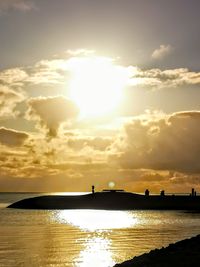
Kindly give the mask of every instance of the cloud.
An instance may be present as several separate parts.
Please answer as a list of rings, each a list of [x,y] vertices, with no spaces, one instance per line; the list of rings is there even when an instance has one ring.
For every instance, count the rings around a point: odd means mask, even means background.
[[[6,69],[0,72],[0,84],[4,85],[15,86],[19,86],[23,85],[23,82],[27,79],[28,75],[25,70],[24,70],[20,68],[13,68],[9,69]]]
[[[6,86],[0,85],[0,119],[4,119],[10,117],[16,117],[19,113],[16,109],[17,104],[25,100],[25,95],[23,91],[21,90],[15,90],[10,88]]]
[[[161,60],[163,59],[172,53],[174,49],[173,48],[171,45],[160,45],[160,47],[154,50],[152,54],[152,58],[156,60]]]
[[[4,70],[0,72],[0,85],[8,86],[9,88],[13,88],[15,89],[20,87],[28,89],[32,86],[36,86],[40,84],[41,88],[47,86],[51,87],[51,91],[55,86],[57,90],[59,87],[63,93],[63,85],[70,85],[70,80],[72,76],[72,64],[78,64],[80,58],[80,63],[83,57],[77,57],[72,56],[66,59],[62,59],[42,60],[38,62],[34,65],[26,68],[13,68]],[[131,66],[118,66],[120,69],[120,73],[123,73],[126,77],[125,85],[130,86],[143,87],[147,89],[153,90],[158,89],[166,89],[184,86],[188,85],[192,86],[200,84],[200,72],[190,71],[189,69],[185,68],[170,69],[162,70],[158,68],[148,69],[140,69],[139,67]],[[39,93],[43,94],[44,90]]]
[[[107,137],[78,137],[78,139],[75,135],[75,137],[69,137],[67,141],[68,146],[71,148],[75,150],[80,150],[86,147],[91,147],[95,150],[105,151],[109,146],[112,142],[112,139]]]
[[[87,56],[95,53],[95,50],[90,50],[82,48],[74,50],[72,50],[70,49],[66,51],[66,53],[72,56],[78,56],[82,55],[83,56]]]
[[[186,68],[182,68],[165,70],[157,69],[159,68],[153,69],[143,70],[139,68],[134,68],[132,71],[133,74],[129,82],[130,85],[135,86],[142,86],[148,89],[156,89],[173,88],[186,85],[196,85],[200,84],[200,72],[194,72],[190,71]]]
[[[158,68],[148,69],[141,69],[135,66],[123,66],[117,65],[126,77],[126,86],[143,86],[148,89],[155,89],[172,88],[180,86],[189,85],[195,85],[200,84],[200,72],[191,71],[186,68],[182,68],[170,69],[162,70]],[[42,60],[38,62],[33,66],[26,69],[12,69],[12,72],[18,72],[18,77],[21,76],[21,82],[26,83],[30,85],[39,85],[37,84],[59,86],[71,81],[70,80],[72,73],[72,67],[74,63],[78,64],[79,60],[82,62],[83,57],[75,56],[71,56],[70,58],[64,59]]]
[[[10,9],[13,9],[25,12],[28,11],[29,11],[35,7],[33,3],[33,2],[25,0],[1,0],[0,3],[0,12],[2,11],[6,11]]]
[[[171,150],[170,137],[166,140],[160,136],[153,142],[151,137],[139,138],[142,131],[137,129],[147,127],[145,131],[146,135],[153,135],[155,136],[163,134],[169,135],[172,130],[167,133],[165,127],[182,125],[180,118],[188,118],[198,119],[199,115],[197,111],[190,112],[178,113],[167,115],[137,118],[126,124],[124,135],[120,135],[116,142],[114,138],[109,142],[108,138],[96,140],[94,137],[84,136],[76,138],[76,134],[67,136],[59,136],[54,138],[49,141],[38,133],[31,136],[23,141],[17,143],[18,147],[13,144],[5,144],[1,146],[0,165],[0,169],[1,175],[0,182],[2,190],[21,190],[21,188],[27,188],[31,191],[50,191],[57,180],[57,191],[62,191],[63,188],[74,190],[74,184],[76,184],[76,189],[88,191],[93,183],[98,190],[107,187],[109,182],[114,181],[118,187],[130,191],[144,192],[147,187],[152,192],[159,192],[161,188],[169,192],[189,192],[192,186],[200,190],[199,181],[199,174],[191,172],[194,167],[194,161],[192,166],[189,160],[182,163],[188,168],[180,168],[180,158],[184,159],[184,156],[178,155],[184,151],[175,151],[180,145],[179,143],[172,152],[166,152],[166,149]],[[184,150],[188,150],[189,158],[194,158],[194,152],[192,157],[191,155],[193,149],[189,150],[187,144]],[[15,188],[15,182],[18,181],[20,185],[24,180],[23,187]],[[133,126],[133,123],[139,122],[140,127]],[[189,129],[192,125],[185,122],[183,130],[187,124]],[[170,171],[168,168],[173,165],[177,167]],[[134,132],[139,132],[136,136],[130,128],[135,128]],[[166,158],[170,160],[166,162],[163,169],[163,163]],[[3,131],[5,138],[10,135]],[[163,147],[164,140],[168,143]],[[177,144],[177,138],[173,141]],[[174,120],[179,120],[175,124]],[[176,134],[180,134],[180,129]],[[107,158],[109,152],[111,156]],[[10,183],[13,179],[14,184]],[[9,140],[13,140],[12,136]]]
[[[39,122],[39,127],[40,129],[44,129],[46,130],[49,137],[53,137],[57,136],[59,130],[62,123],[69,123],[73,121],[77,117],[78,113],[78,109],[74,103],[72,101],[61,96],[58,96],[54,97],[43,97],[33,98],[28,101],[28,104],[29,108],[27,113],[26,118],[30,120],[34,120]]]
[[[88,190],[93,183],[98,184],[99,188],[106,187],[109,181],[114,181],[120,187],[130,190],[143,191],[147,186],[158,191],[162,188],[169,188],[172,193],[174,186],[180,191],[185,191],[184,187],[189,188],[198,185],[200,169],[198,160],[199,156],[200,115],[198,111],[189,111],[176,113],[168,115],[155,113],[137,117],[123,119],[121,125],[126,121],[123,133],[117,138],[120,126],[117,122],[111,125],[109,118],[105,121],[87,120],[76,123],[78,111],[74,103],[65,97],[52,95],[58,94],[59,86],[65,88],[60,92],[67,93],[67,79],[71,77],[69,63],[71,58],[84,53],[84,51],[72,51],[70,59],[64,59],[42,60],[32,66],[21,68],[13,68],[0,71],[0,118],[16,117],[18,113],[17,108],[20,103],[20,109],[25,109],[25,92],[29,93],[34,96],[39,95],[44,96],[28,99],[28,110],[26,116],[28,120],[34,121],[41,132],[30,134],[0,127],[0,143],[1,148],[0,163],[1,176],[9,177],[10,184],[4,181],[5,190],[11,188],[12,178],[16,177],[23,184],[24,188],[30,188],[30,190],[50,190],[55,184],[55,179],[60,179],[60,189],[65,188],[74,190],[74,183],[78,184],[78,190]],[[200,73],[184,68],[162,70],[158,68],[145,70],[132,66],[121,66],[132,74],[130,85],[152,89],[161,89],[174,88],[188,85],[188,91],[195,85],[200,85]],[[5,122],[6,127],[12,127],[11,123],[18,126],[22,125],[20,120]],[[46,185],[42,188],[43,176],[49,177],[45,180]],[[22,127],[32,127],[32,123],[28,122]],[[43,131],[49,137],[55,138],[44,138]],[[50,93],[52,97],[45,97]],[[30,182],[30,178],[37,179]],[[76,130],[72,127],[76,125]],[[109,125],[105,125],[109,121]]]
[[[169,170],[190,173],[200,173],[200,164],[199,160],[200,152],[200,111],[188,111],[186,112],[180,112],[169,115],[155,117],[149,117],[149,119],[139,118],[134,119],[133,121],[125,125],[125,129],[124,136],[119,139],[111,148],[113,160],[121,164],[122,167],[126,169],[141,169],[164,170]]]
[[[11,90],[16,94],[25,95],[20,88],[34,96],[36,95],[36,91],[40,95],[47,96],[49,92],[52,95],[67,93],[69,93],[70,84],[72,76],[72,63],[80,57],[73,55],[67,58],[47,60],[42,60],[31,66],[23,68],[13,68],[0,71],[0,86],[8,87]],[[170,69],[162,70],[158,68],[148,69],[140,69],[139,67],[131,66],[118,66],[124,75],[125,73],[127,78],[124,84],[131,87],[143,88],[147,90],[152,90],[171,89],[179,87],[183,87],[188,85],[188,90],[193,86],[200,85],[200,72],[190,71],[189,69],[185,68]]]
[[[26,78],[27,80],[28,75],[23,69],[19,68],[12,68],[10,69],[6,69],[1,71],[0,74],[0,118],[4,119],[8,117],[15,117],[20,113],[16,111],[17,104],[25,100],[26,96],[25,92],[21,89],[24,85]]]
[[[1,127],[0,130],[0,143],[4,145],[11,146],[19,146],[23,145],[26,140],[27,140],[29,136],[28,134],[24,132],[18,131],[11,129],[7,129],[3,127]]]
[[[37,85],[38,84],[46,84],[51,85],[49,84],[57,85],[61,84],[66,83],[67,67],[67,61],[63,59],[55,59],[53,60],[42,60],[38,62],[33,66],[28,68],[29,77],[27,77],[26,82]]]

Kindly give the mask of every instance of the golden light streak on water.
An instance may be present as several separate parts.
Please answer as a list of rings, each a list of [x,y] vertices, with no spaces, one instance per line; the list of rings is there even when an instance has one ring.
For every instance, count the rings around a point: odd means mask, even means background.
[[[55,215],[56,220],[60,223],[65,224],[70,224],[81,229],[81,230],[90,232],[92,234],[89,234],[87,240],[85,240],[85,248],[81,250],[77,259],[74,264],[75,267],[87,267],[91,265],[91,264],[96,267],[107,267],[112,266],[117,262],[112,258],[115,257],[111,249],[112,245],[112,241],[109,237],[110,233],[115,229],[120,229],[132,227],[139,223],[138,218],[127,212],[123,211],[116,211],[94,210],[61,210],[63,211],[58,211]]]
[[[94,237],[87,241],[87,245],[84,250],[81,251],[78,259],[76,264],[74,265],[77,267],[87,267],[93,265],[91,266],[100,267],[104,267],[113,266],[115,263],[112,256],[113,256],[111,250],[110,251],[111,241],[107,239],[100,237]]]

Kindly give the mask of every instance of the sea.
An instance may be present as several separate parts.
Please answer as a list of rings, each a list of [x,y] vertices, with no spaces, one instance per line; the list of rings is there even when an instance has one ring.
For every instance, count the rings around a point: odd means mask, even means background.
[[[42,194],[18,193],[0,193],[0,266],[3,267],[48,267],[93,267],[109,267],[156,248],[164,247],[176,241],[194,236],[200,233],[200,213],[194,213],[186,211],[120,211],[92,210],[31,210],[11,209],[5,208],[10,204],[18,200]]]

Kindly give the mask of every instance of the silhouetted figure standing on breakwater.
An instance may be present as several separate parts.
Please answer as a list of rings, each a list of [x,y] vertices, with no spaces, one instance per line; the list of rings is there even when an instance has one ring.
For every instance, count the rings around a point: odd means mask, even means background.
[[[95,187],[96,186],[92,185],[92,191],[93,195],[95,192]]]
[[[166,191],[162,190],[161,189],[160,196],[164,197],[165,196],[165,192]]]

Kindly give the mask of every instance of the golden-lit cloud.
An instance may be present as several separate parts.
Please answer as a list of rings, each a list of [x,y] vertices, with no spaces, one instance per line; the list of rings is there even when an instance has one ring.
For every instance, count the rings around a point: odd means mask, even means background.
[[[26,117],[29,120],[34,120],[39,123],[38,126],[41,129],[45,129],[46,132],[49,137],[54,137],[57,135],[62,123],[66,123],[70,124],[77,116],[79,111],[75,104],[72,101],[61,96],[56,96],[58,97],[46,97],[31,98],[28,102],[29,109],[28,109]]]
[[[21,90],[14,89],[7,87],[9,86],[0,85],[0,118],[3,119],[10,117],[16,117],[19,113],[20,112],[16,110],[17,104],[25,100],[25,95],[23,91]]]
[[[30,84],[37,85],[41,84],[52,85],[57,85],[61,84],[66,83],[67,67],[67,61],[63,59],[56,59],[52,60],[43,60],[36,63],[35,65],[28,69],[29,76],[27,77],[26,82]]]
[[[13,87],[14,86],[22,86],[24,81],[27,79],[28,75],[24,69],[20,68],[12,68],[10,69],[6,69],[1,71],[0,74],[0,84],[5,85],[9,85]]]
[[[72,56],[81,56],[79,55],[87,56],[93,54],[95,54],[95,51],[94,50],[90,50],[82,48],[74,50],[70,50],[72,49],[67,50],[67,54],[71,55]]]
[[[148,187],[152,191],[157,192],[164,187],[168,192],[190,190],[192,185],[199,189],[198,180],[198,175],[200,168],[198,160],[199,134],[199,112],[187,112],[175,113],[170,115],[160,114],[146,115],[139,117],[132,118],[132,121],[125,124],[124,132],[118,131],[118,136],[102,137],[97,138],[81,135],[81,131],[77,134],[71,130],[71,134],[59,136],[49,140],[39,134],[29,135],[29,138],[25,138],[27,134],[17,143],[18,147],[11,144],[5,144],[1,149],[0,163],[1,175],[0,182],[2,190],[9,190],[8,184],[13,188],[17,189],[17,183],[21,185],[20,189],[47,191],[52,190],[64,191],[74,190],[74,182],[76,185],[76,190],[90,190],[91,184],[95,184],[98,190],[108,186],[110,182],[114,182],[118,188],[123,188],[127,190],[142,192]],[[5,137],[9,136],[4,130]],[[11,186],[12,177],[15,177]],[[9,131],[13,130],[5,129]]]
[[[200,83],[200,72],[196,72],[190,71],[186,68],[172,69],[165,70],[157,69],[153,69],[143,70],[138,68],[134,68],[134,72],[131,79],[130,78],[129,84],[135,86],[142,86],[147,89],[167,89],[184,86],[185,85],[199,85]]]
[[[10,117],[17,117],[15,116],[19,114],[19,111],[17,111],[17,105],[22,102],[26,99],[26,94],[24,90],[23,91],[24,83],[25,81],[28,76],[26,72],[23,69],[19,68],[10,68],[12,69],[8,69],[0,71],[0,118],[3,119]]]
[[[105,151],[113,141],[112,138],[104,137],[105,138],[98,136],[100,137],[79,137],[73,136],[75,137],[69,137],[67,141],[68,146],[73,149],[78,151],[84,148],[85,147],[91,147],[95,150]]]
[[[116,98],[120,98],[123,94],[124,89],[128,86],[135,86],[153,90],[158,89],[168,89],[187,85],[191,86],[200,84],[200,72],[190,71],[189,69],[185,68],[168,69],[162,70],[158,68],[146,69],[142,69],[136,66],[127,66],[120,64],[112,58],[100,57],[90,54],[85,51],[83,56],[82,52],[74,51],[76,55],[69,55],[65,58],[60,58],[48,60],[42,60],[31,66],[24,68],[13,68],[0,71],[0,84],[15,88],[20,87],[28,91],[30,86],[37,86],[36,90],[42,95],[45,91],[42,87],[47,86],[57,89],[58,87],[66,88],[66,95],[75,99],[79,102],[82,103],[85,98],[89,101],[87,96],[89,93],[91,99],[95,97],[99,98],[99,92],[110,92],[113,97],[110,101],[111,104]],[[78,99],[77,95],[81,95],[82,102]],[[103,97],[105,104],[108,98]]]
[[[126,66],[118,64],[111,58],[99,57],[92,55],[84,56],[72,56],[65,59],[64,58],[48,60],[44,60],[37,62],[34,66],[30,67],[26,70],[18,69],[11,69],[10,71],[15,71],[21,81],[27,82],[30,84],[40,84],[53,85],[66,84],[69,90],[71,77],[79,77],[82,82],[85,81],[92,87],[99,86],[98,81],[103,79],[108,82],[108,85],[101,85],[106,87],[116,78],[114,85],[110,85],[115,87],[117,82],[121,85],[122,89],[127,86],[143,86],[149,89],[157,89],[179,87],[186,85],[193,85],[200,84],[200,72],[191,71],[187,68],[180,68],[163,70],[158,68],[146,69],[142,69],[136,66]],[[1,79],[1,72],[0,74],[0,81]]]

